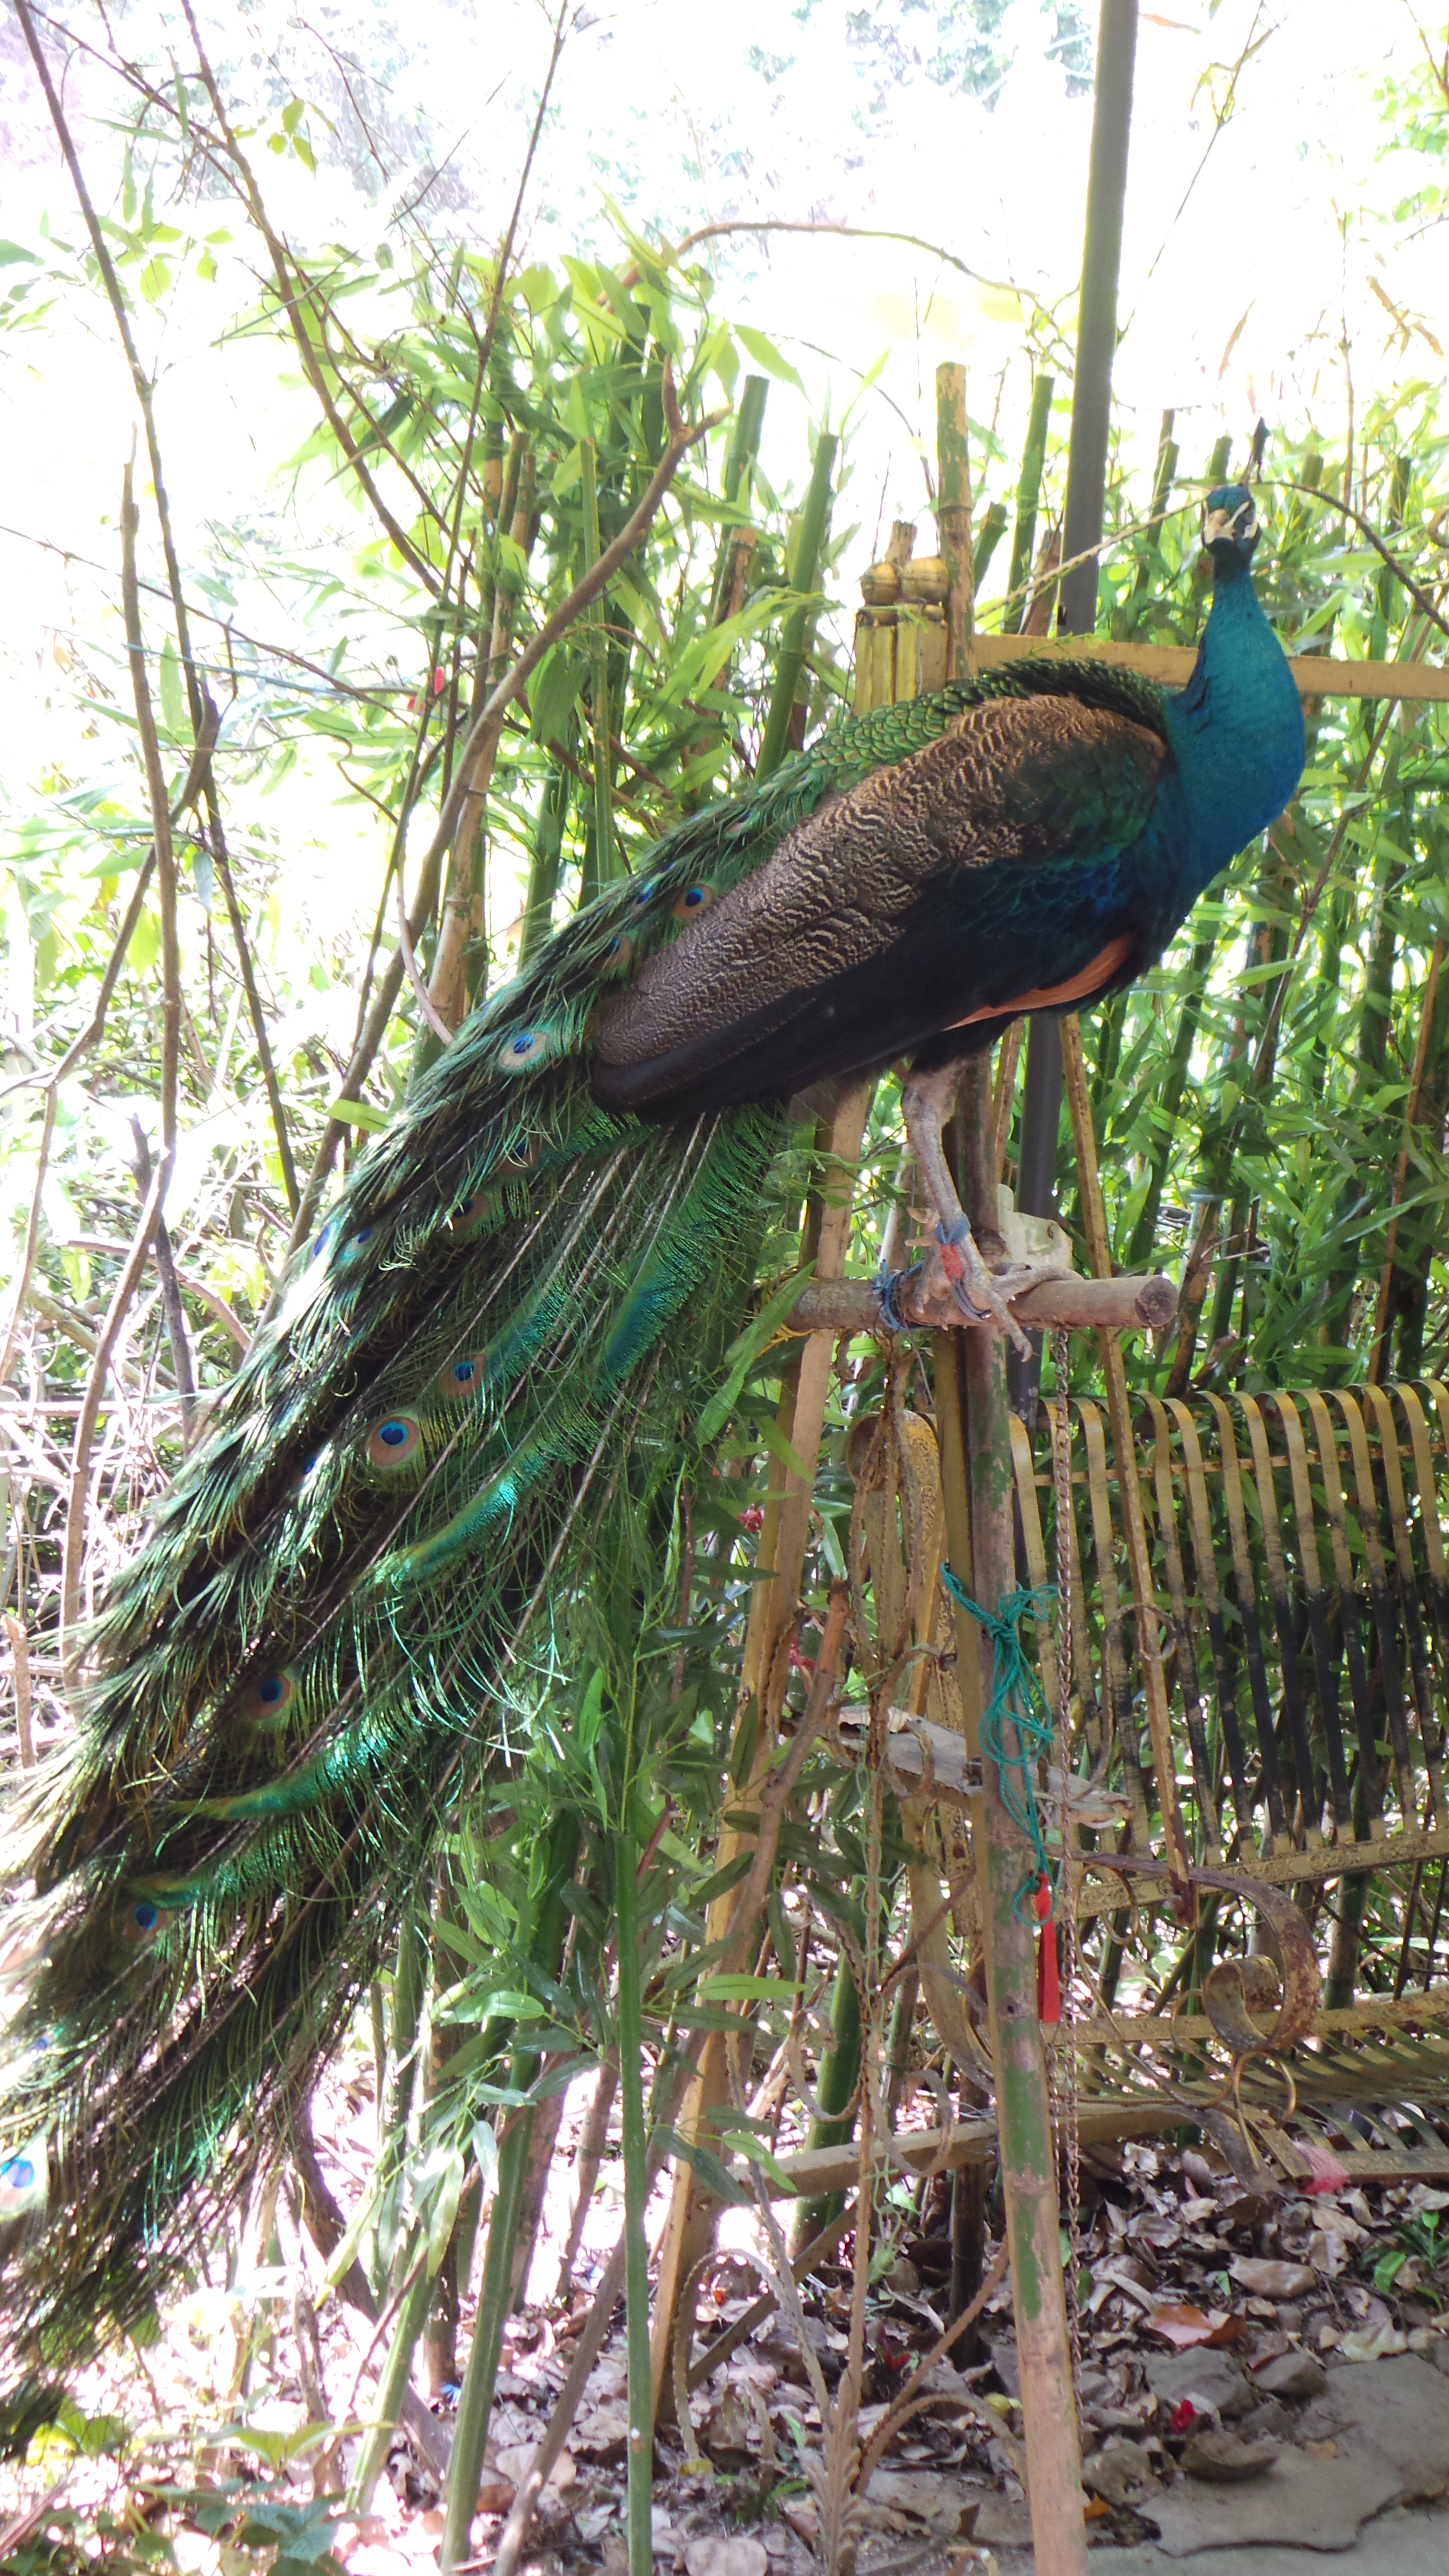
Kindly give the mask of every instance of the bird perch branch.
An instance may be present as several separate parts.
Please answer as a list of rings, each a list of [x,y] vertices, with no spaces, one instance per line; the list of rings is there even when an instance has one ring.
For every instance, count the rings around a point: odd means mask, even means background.
[[[1059,1324],[1074,1329],[1157,1330],[1172,1322],[1178,1295],[1171,1281],[1161,1274],[1098,1280],[1063,1271],[1037,1283],[1010,1302],[1020,1323],[1035,1329]],[[805,1287],[788,1321],[787,1330],[880,1333],[886,1331],[876,1288],[864,1280],[817,1281]],[[928,1288],[924,1280],[907,1277],[897,1285],[893,1302],[903,1324],[909,1328],[970,1328],[944,1283]]]

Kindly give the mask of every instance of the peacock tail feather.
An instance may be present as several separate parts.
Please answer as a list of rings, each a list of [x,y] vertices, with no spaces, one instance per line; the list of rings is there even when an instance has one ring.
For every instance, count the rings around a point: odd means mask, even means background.
[[[81,2351],[96,2319],[135,2323],[238,2189],[373,1977],[449,1808],[510,1742],[546,1684],[558,1607],[591,1583],[589,1539],[611,1482],[640,1446],[684,1457],[749,1289],[783,1110],[770,1104],[652,1125],[600,1110],[589,1091],[587,1031],[595,1001],[761,861],[821,800],[933,741],[970,704],[1064,685],[1062,664],[1022,665],[834,728],[765,785],[692,816],[656,847],[648,875],[614,885],[470,1019],[353,1172],[316,1239],[292,1261],[280,1299],[93,1621],[77,1736],[28,1789],[9,1827],[7,1860],[35,1882],[6,1918],[10,2015],[0,2100],[0,2235],[14,2312],[51,2367]],[[1082,665],[1071,679],[1121,705],[1144,685]]]

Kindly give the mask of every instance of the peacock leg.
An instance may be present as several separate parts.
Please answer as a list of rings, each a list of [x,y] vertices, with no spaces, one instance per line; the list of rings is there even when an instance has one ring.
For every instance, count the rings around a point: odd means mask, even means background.
[[[943,1145],[943,1128],[955,1109],[962,1068],[953,1063],[932,1073],[910,1076],[902,1087],[902,1106],[907,1135],[922,1179],[936,1208],[938,1248],[932,1255],[929,1269],[938,1269],[945,1277],[962,1312],[973,1322],[993,1319],[1025,1356],[1031,1352],[1028,1337],[1011,1313],[1008,1300],[1040,1276],[1036,1265],[1018,1264],[995,1276],[981,1257],[953,1181]]]

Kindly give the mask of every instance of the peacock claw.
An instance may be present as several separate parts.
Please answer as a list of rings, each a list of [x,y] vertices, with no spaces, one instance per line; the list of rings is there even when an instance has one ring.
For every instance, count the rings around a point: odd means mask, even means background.
[[[982,1259],[964,1212],[949,1226],[939,1221],[936,1230],[938,1248],[930,1266],[939,1268],[948,1282],[955,1303],[969,1322],[976,1324],[993,1322],[1008,1335],[1024,1357],[1030,1354],[1030,1341],[1010,1310],[1010,1296],[1032,1281],[1012,1281],[1011,1272],[993,1274]],[[1035,1265],[1012,1265],[1012,1270],[1027,1268]]]
[[[942,1144],[942,1129],[955,1107],[961,1068],[954,1064],[923,1075],[912,1074],[902,1088],[902,1107],[907,1132],[920,1175],[937,1210],[937,1247],[927,1266],[926,1285],[943,1276],[960,1311],[974,1323],[992,1322],[1007,1334],[1022,1356],[1030,1356],[1031,1343],[1009,1310],[1009,1293],[983,1261],[955,1188]]]

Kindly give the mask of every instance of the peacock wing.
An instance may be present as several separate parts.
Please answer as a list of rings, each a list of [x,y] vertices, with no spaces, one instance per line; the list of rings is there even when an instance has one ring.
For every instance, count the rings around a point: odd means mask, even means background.
[[[993,699],[963,709],[935,739],[830,798],[788,832],[765,861],[603,1003],[590,1022],[594,1097],[605,1106],[664,1117],[795,1090],[829,1075],[881,1062],[980,1012],[1005,1013],[1018,997],[1080,974],[1114,940],[1117,973],[1131,914],[1131,870],[1122,863],[1147,826],[1170,756],[1164,737],[1132,714],[1063,694]]]

